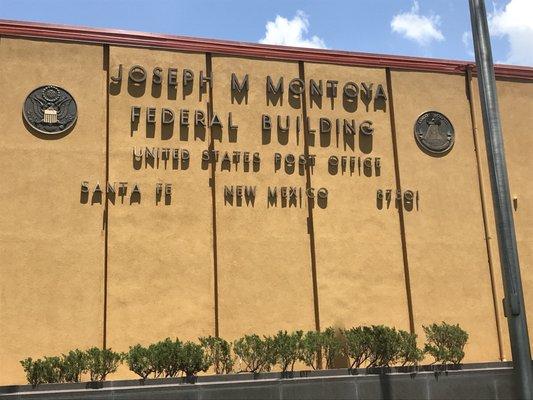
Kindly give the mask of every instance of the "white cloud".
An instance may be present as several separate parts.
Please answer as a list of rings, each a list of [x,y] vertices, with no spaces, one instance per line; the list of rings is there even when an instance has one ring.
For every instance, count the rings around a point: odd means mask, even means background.
[[[533,0],[511,0],[504,9],[496,10],[489,16],[490,30],[493,35],[506,37],[510,46],[510,50],[507,57],[506,63],[526,65],[533,65]]]
[[[418,1],[414,0],[413,5],[410,11],[395,15],[391,21],[391,27],[392,31],[403,35],[405,38],[416,41],[419,45],[425,46],[435,40],[438,41],[444,41],[445,39],[443,33],[439,30],[440,20],[440,16],[436,15],[425,16],[420,14],[420,11]]]
[[[288,19],[279,15],[277,15],[274,21],[268,21],[265,27],[266,29],[265,36],[258,42],[265,44],[272,44],[290,46],[313,48],[326,48],[324,40],[317,36],[306,37],[309,29],[309,23],[308,16],[302,11],[299,9],[293,19]]]
[[[472,58],[475,58],[475,56],[473,48],[473,40],[472,33],[469,31],[465,31],[462,35],[462,42],[468,55]]]

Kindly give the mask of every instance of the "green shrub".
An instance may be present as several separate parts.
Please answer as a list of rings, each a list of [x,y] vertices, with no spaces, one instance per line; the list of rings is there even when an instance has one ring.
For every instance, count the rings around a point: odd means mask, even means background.
[[[28,382],[34,387],[40,384],[45,382],[43,378],[44,376],[44,362],[40,359],[34,360],[30,357],[20,361],[20,362],[26,374],[26,378]]]
[[[431,355],[435,359],[434,363],[441,363],[444,365],[448,363],[459,364],[465,356],[464,349],[468,339],[468,333],[462,329],[459,325],[450,325],[444,322],[440,324],[435,323],[429,326],[423,326],[424,331],[427,339],[425,346],[425,351]]]
[[[122,354],[114,352],[110,349],[102,349],[94,347],[87,350],[87,368],[90,374],[91,381],[104,381],[107,375],[116,371],[122,360]]]
[[[68,355],[46,357],[34,361],[31,357],[20,362],[26,374],[27,380],[34,387],[42,383],[52,383],[75,382],[79,382],[82,373],[86,372],[86,354],[80,350],[70,351]]]
[[[199,372],[205,372],[211,366],[207,358],[201,345],[188,341],[182,345],[179,369],[184,372],[187,377],[195,376]]]
[[[336,358],[341,354],[342,344],[338,337],[336,329],[332,327],[327,327],[321,334],[322,353],[326,362],[324,368],[329,369],[333,368],[333,365]]]
[[[368,367],[387,367],[395,363],[398,359],[400,355],[401,339],[396,329],[381,325],[375,326],[374,324],[371,328],[370,353]]]
[[[371,356],[372,342],[372,329],[368,327],[356,327],[342,331],[345,339],[343,350],[343,354],[351,361],[350,369],[358,368]]]
[[[364,362],[368,362],[368,367],[388,367],[400,361],[403,366],[416,364],[423,359],[424,352],[417,347],[416,340],[417,336],[408,332],[380,325],[379,326],[363,327],[358,327],[343,331],[346,342],[343,350],[345,355],[352,361],[351,368],[359,368]]]
[[[130,370],[145,380],[151,373],[156,377],[176,377],[181,370],[188,378],[194,377],[198,372],[205,371],[212,365],[216,374],[231,373],[235,360],[232,356],[232,351],[244,366],[239,372],[257,373],[270,370],[272,365],[279,364],[283,372],[293,371],[296,361],[300,360],[313,369],[318,369],[324,359],[326,368],[332,368],[335,360],[340,354],[350,359],[350,368],[360,368],[365,362],[368,367],[387,367],[399,362],[402,366],[417,365],[428,352],[434,359],[434,363],[459,364],[465,356],[464,349],[469,336],[459,325],[450,325],[443,322],[423,327],[427,339],[423,350],[417,347],[417,335],[381,325],[357,327],[341,331],[341,338],[333,326],[321,332],[309,331],[304,335],[302,331],[291,332],[279,331],[274,337],[246,335],[230,343],[223,339],[211,336],[199,338],[201,344],[190,342],[183,343],[178,339],[173,340],[169,338],[146,347],[136,344],[124,355],[111,350],[94,347],[84,352],[77,349],[58,357],[47,357],[35,360],[28,358],[20,361],[29,383],[34,387],[43,383],[80,382],[83,374],[89,372],[91,381],[104,381],[107,375],[116,371],[120,363],[125,360]]]
[[[124,359],[130,370],[141,377],[144,381],[151,373],[155,372],[155,368],[156,362],[155,363],[153,352],[152,353],[153,348],[146,348],[139,344],[130,347],[128,352],[125,354]]]
[[[64,374],[65,376],[64,366],[62,363],[60,358],[56,356],[50,357],[44,357],[43,366],[44,366],[43,371],[43,379],[45,383],[60,383],[64,382]]]
[[[78,349],[70,351],[68,354],[62,354],[61,364],[62,362],[64,369],[64,382],[81,382],[81,375],[87,372],[87,363],[88,357],[86,353]]]
[[[398,357],[399,361],[402,366],[411,365],[416,365],[423,359],[424,355],[424,351],[418,348],[416,340],[418,335],[410,333],[399,329],[398,334],[400,338],[400,351]]]
[[[314,370],[318,369],[320,364],[320,359],[322,352],[322,333],[317,331],[308,331],[303,336],[301,341],[300,360],[310,367]]]
[[[204,349],[208,361],[214,368],[214,372],[217,374],[227,374],[232,371],[234,362],[231,352],[231,344],[219,337],[208,336],[199,338],[199,340]]]
[[[272,350],[272,339],[268,337],[261,339],[258,335],[254,334],[252,335],[246,335],[238,339],[234,343],[234,352],[239,359],[244,363],[245,367],[244,371],[255,373],[265,371],[269,371],[272,363],[273,363]]]
[[[309,331],[303,336],[301,341],[300,358],[305,364],[315,370],[318,369],[323,358],[325,361],[325,368],[328,369],[333,368],[334,361],[339,355],[343,354],[342,349],[342,342],[337,333],[336,328],[330,327],[321,332],[313,331]]]
[[[169,338],[164,339],[166,340],[150,345],[148,349],[152,354],[154,359],[154,373],[156,377],[164,376],[165,377],[174,377],[179,373],[182,354],[182,343],[177,337],[175,341],[173,341]]]
[[[272,339],[272,352],[273,362],[279,365],[284,373],[288,370],[293,371],[295,362],[300,358],[300,352],[302,345],[302,341],[303,331],[297,331],[290,333],[280,330]]]

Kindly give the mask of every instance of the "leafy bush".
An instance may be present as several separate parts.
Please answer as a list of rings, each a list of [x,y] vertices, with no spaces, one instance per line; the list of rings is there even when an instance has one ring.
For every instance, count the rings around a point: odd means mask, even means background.
[[[402,366],[411,365],[415,365],[423,359],[424,355],[424,351],[418,348],[416,343],[417,335],[399,329],[398,334],[400,338],[400,349],[398,357],[399,361],[402,362]]]
[[[387,367],[395,363],[398,359],[400,355],[401,339],[396,329],[381,325],[375,326],[374,324],[371,328],[370,353],[368,367]]]
[[[350,369],[358,368],[371,356],[372,342],[372,330],[368,327],[355,327],[348,330],[344,330],[343,333],[345,339],[345,343],[343,349],[343,353],[351,362]]]
[[[152,372],[156,376],[174,377],[178,375],[179,371],[183,371],[187,377],[191,377],[202,371],[206,371],[211,364],[201,345],[190,342],[183,343],[177,339],[173,341],[169,338],[151,345],[147,348],[140,345],[132,346],[124,357],[129,369],[145,380]]]
[[[318,369],[320,364],[319,362],[322,352],[322,333],[317,331],[308,331],[303,336],[301,342],[300,356],[300,360],[310,367],[314,370]]]
[[[20,362],[26,374],[27,380],[34,387],[42,383],[61,383],[65,381],[65,367],[60,358],[55,356],[53,357],[44,357],[44,359],[38,359],[34,361],[32,358],[28,358]]]
[[[255,334],[251,335],[246,335],[238,339],[234,343],[234,352],[245,365],[244,371],[255,373],[265,371],[269,371],[270,367],[273,362],[272,358],[272,338],[265,337],[263,341],[258,335]]]
[[[279,364],[283,372],[293,371],[296,361],[300,360],[313,369],[318,369],[324,359],[326,368],[332,368],[335,359],[342,354],[350,360],[350,368],[358,368],[366,363],[367,367],[387,367],[398,363],[403,366],[419,364],[426,352],[433,356],[435,363],[448,363],[459,364],[465,356],[464,349],[469,335],[458,325],[443,323],[423,327],[427,338],[424,350],[417,348],[417,335],[381,325],[368,327],[356,327],[341,331],[341,338],[332,326],[322,332],[310,331],[304,335],[302,331],[290,332],[280,331],[273,337],[246,335],[236,340],[232,344],[221,338],[211,336],[199,338],[201,344],[190,342],[183,343],[178,339],[173,340],[169,338],[146,347],[139,344],[131,347],[125,355],[106,349],[92,348],[84,352],[77,349],[58,357],[47,357],[35,360],[28,358],[20,361],[29,383],[35,387],[42,383],[80,382],[83,374],[89,372],[91,381],[104,381],[107,375],[116,371],[124,359],[131,370],[145,380],[151,373],[156,377],[176,377],[181,370],[189,379],[201,371],[206,371],[212,364],[216,374],[231,373],[235,360],[232,356],[232,351],[244,366],[239,372],[245,371],[255,373],[269,371],[272,365]]]
[[[314,331],[306,332],[301,341],[300,358],[305,364],[315,370],[318,369],[323,358],[325,361],[325,369],[333,368],[334,361],[339,355],[343,354],[342,349],[342,344],[341,340],[338,336],[335,328],[329,327],[322,332]]]
[[[42,379],[46,383],[62,383],[64,380],[64,367],[62,363],[60,358],[56,356],[51,357],[44,357],[42,374],[43,373]]]
[[[210,365],[207,358],[201,345],[191,342],[186,342],[181,349],[181,355],[180,359],[179,369],[184,372],[187,377],[191,377],[202,371],[203,372],[207,371]]]
[[[450,325],[444,322],[440,324],[435,323],[429,326],[422,326],[426,335],[427,341],[425,345],[425,351],[434,357],[434,363],[442,363],[443,365],[448,363],[459,364],[465,356],[464,349],[468,339],[468,333],[462,329],[459,325]]]
[[[283,373],[288,370],[293,371],[295,362],[300,358],[300,352],[302,345],[302,340],[303,332],[299,331],[293,332],[289,334],[287,331],[280,331],[272,338],[272,354],[273,362],[281,366]]]
[[[148,349],[152,354],[154,359],[154,373],[156,377],[162,376],[167,377],[174,377],[179,373],[182,354],[182,342],[177,338],[174,342],[169,338],[164,339],[166,340],[150,345]]]
[[[87,373],[87,362],[88,358],[87,353],[77,349],[69,352],[67,355],[63,354],[62,356],[61,363],[63,364],[64,372],[64,382],[80,382],[82,374]]]
[[[333,368],[334,361],[341,353],[342,345],[336,332],[336,329],[332,327],[327,327],[321,334],[321,338],[322,352],[326,362],[325,367],[327,369]]]
[[[155,372],[155,367],[156,363],[153,354],[153,348],[146,348],[139,344],[130,347],[128,352],[125,354],[124,358],[130,370],[141,377],[144,381],[151,373]]]
[[[34,387],[38,386],[37,385],[46,382],[43,380],[44,372],[44,361],[40,359],[34,360],[30,357],[20,361],[20,362],[26,374],[26,378],[28,382]]]
[[[114,352],[110,349],[102,349],[94,347],[87,350],[87,368],[90,374],[91,381],[104,381],[107,375],[116,371],[122,359],[122,354]]]
[[[366,360],[368,363],[368,367],[388,367],[398,362],[402,362],[402,366],[415,364],[422,360],[424,352],[417,347],[416,340],[417,336],[408,332],[380,325],[379,326],[363,327],[358,327],[343,331],[346,342],[344,349],[344,354],[352,361],[351,368],[359,368]]]
[[[222,338],[209,336],[199,338],[199,340],[204,349],[208,361],[214,368],[215,374],[227,374],[232,371],[234,362],[231,352],[231,344]]]

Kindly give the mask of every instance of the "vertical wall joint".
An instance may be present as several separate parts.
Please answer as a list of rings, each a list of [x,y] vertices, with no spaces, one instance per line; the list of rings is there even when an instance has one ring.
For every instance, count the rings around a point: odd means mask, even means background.
[[[313,213],[314,199],[307,198],[308,204],[308,215],[307,222],[310,244],[310,252],[312,276],[313,298],[315,322],[315,329],[319,332],[321,328],[320,323],[319,300],[318,295],[318,283],[316,263],[316,252]],[[305,158],[308,159],[309,153],[309,125],[307,116],[307,106],[306,95],[302,93],[302,115],[304,131],[303,137],[304,151]],[[312,187],[311,182],[311,168],[308,162],[305,165],[306,189],[310,189]],[[299,62],[299,78],[305,83],[305,67],[304,62]]]
[[[214,311],[214,333],[217,338],[219,335],[219,304],[218,281],[218,269],[217,226],[216,188],[216,166],[215,162],[210,162],[210,175],[208,183],[211,189],[212,211],[212,228],[213,234],[212,238],[213,248],[213,281]],[[213,115],[213,89],[212,80],[206,85],[208,88],[207,119],[210,121]],[[212,77],[212,57],[211,53],[206,53],[206,74],[208,77]],[[215,148],[215,144],[213,136],[209,131],[209,153],[212,155]]]
[[[105,44],[103,47],[103,68],[105,72],[106,79],[105,83],[106,97],[106,108],[105,113],[106,117],[105,162],[105,187],[104,191],[105,195],[104,212],[103,210],[104,220],[103,228],[104,230],[104,261],[103,304],[103,336],[102,345],[104,349],[107,348],[107,325],[108,291],[108,242],[109,220],[109,206],[108,189],[107,191],[109,180],[109,143],[110,121],[109,114],[110,108],[109,104],[110,98],[109,86],[110,78],[110,52],[109,45]]]
[[[413,308],[411,286],[409,266],[406,239],[404,211],[402,202],[400,202],[398,206],[398,214],[399,220],[403,262],[405,286],[406,290],[407,304],[410,329],[411,333],[415,333],[415,328]],[[401,191],[402,187],[401,182],[398,150],[396,126],[395,114],[393,96],[391,71],[390,68],[386,68],[386,76],[390,115],[390,123],[392,139],[395,179],[396,189]]]

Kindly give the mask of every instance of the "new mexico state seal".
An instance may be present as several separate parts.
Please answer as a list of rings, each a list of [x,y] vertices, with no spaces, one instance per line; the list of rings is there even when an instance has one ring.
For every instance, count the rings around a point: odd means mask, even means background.
[[[23,107],[23,115],[25,120],[32,128],[41,133],[50,135],[54,135],[63,133],[73,126],[77,118],[77,106],[75,101],[71,95],[65,90],[59,87],[51,85],[36,87],[26,98]]]
[[[450,150],[454,143],[455,135],[453,126],[446,116],[438,112],[430,111],[422,114],[416,121],[414,129],[414,133],[416,140],[421,147],[430,153],[439,154],[445,153]]]

